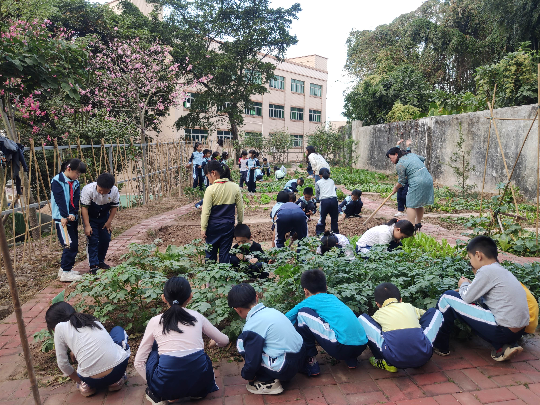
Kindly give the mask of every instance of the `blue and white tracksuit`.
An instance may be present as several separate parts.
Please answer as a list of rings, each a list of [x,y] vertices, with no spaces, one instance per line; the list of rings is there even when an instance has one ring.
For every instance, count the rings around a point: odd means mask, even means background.
[[[285,316],[285,315],[275,309],[266,307],[260,302],[248,312],[245,325],[237,341],[238,352],[244,357],[245,362],[241,372],[242,379],[251,380],[257,380],[263,382],[269,382],[275,379],[283,381],[291,380],[303,365],[305,354],[302,338]]]
[[[276,234],[275,245],[279,248],[284,247],[287,233],[297,233],[297,240],[307,237],[308,233],[307,218],[303,210],[299,206],[292,202],[288,202],[280,206],[277,210],[275,216]]]
[[[297,183],[297,179],[291,179],[285,184],[283,190],[285,191],[297,193],[298,192],[297,188],[298,184]]]
[[[357,201],[353,201],[351,196],[347,196],[339,206],[339,213],[343,213],[347,216],[352,216],[359,215],[361,212],[363,205],[363,203],[359,197]]]
[[[202,169],[203,160],[204,156],[202,152],[194,151],[191,156],[189,160],[193,166],[193,188],[199,187],[202,191],[204,179],[204,175]]]
[[[338,202],[334,181],[331,179],[326,179],[322,178],[317,181],[315,187],[316,195],[316,199],[320,204],[319,210],[320,212],[320,217],[316,227],[316,234],[317,236],[325,232],[326,222],[326,216],[330,214],[331,222],[331,231],[336,234],[339,234],[338,221],[339,217]]]
[[[306,349],[306,356],[313,357],[317,355],[316,342],[330,355],[339,360],[354,360],[365,350],[368,341],[364,329],[351,309],[333,295],[324,292],[308,297],[286,313],[287,318],[295,325],[297,330],[303,338]]]
[[[204,173],[204,169],[210,160],[210,157],[203,157],[203,158],[201,166],[201,170],[203,177],[203,183],[205,187],[207,187],[209,186],[209,182],[207,177]]]
[[[361,315],[358,319],[363,326],[369,340],[368,344],[376,359],[383,359],[390,365],[400,368],[414,368],[423,366],[432,357],[433,349],[433,344],[443,323],[443,315],[435,307],[426,311],[415,308],[411,304],[399,302],[394,297],[385,301],[382,306],[372,317],[366,314]]]
[[[317,202],[315,198],[311,198],[311,200],[307,201],[304,196],[301,196],[296,202],[296,204],[300,206],[306,213],[306,214],[310,211],[311,215],[315,214],[317,210],[317,205],[316,207]]]
[[[256,170],[260,165],[258,159],[254,158],[249,158],[247,161],[248,175],[247,173],[248,179],[248,192],[256,192]]]

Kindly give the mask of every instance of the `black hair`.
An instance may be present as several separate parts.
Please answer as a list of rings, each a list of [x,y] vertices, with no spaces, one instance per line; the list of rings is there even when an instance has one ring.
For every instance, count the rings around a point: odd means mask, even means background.
[[[300,186],[304,184],[304,179],[301,177],[297,179],[297,185],[301,185]],[[298,183],[301,182],[301,184]]]
[[[303,288],[307,289],[311,294],[322,293],[327,293],[326,277],[323,271],[319,269],[310,269],[312,270],[307,270],[302,273],[300,283]]]
[[[296,196],[294,192],[289,192],[288,197],[289,198],[288,202],[292,202],[296,201]]]
[[[211,158],[214,160],[218,157],[220,156],[219,152],[216,151],[212,153]]]
[[[112,189],[115,183],[115,178],[112,174],[108,173],[103,173],[98,176],[98,177],[96,181],[98,186],[104,189],[108,189],[108,190]]]
[[[277,166],[275,166],[274,169],[274,171],[277,171],[281,169]]]
[[[397,218],[392,218],[385,224],[389,226],[395,224],[395,228],[399,228],[402,233],[409,237],[414,235],[415,228],[413,224],[410,221],[406,220],[397,220]]]
[[[358,189],[354,189],[351,194],[352,195],[360,197],[362,195],[362,191]]]
[[[203,144],[200,142],[195,142],[193,147],[194,149],[194,151],[196,151],[198,147],[199,146]]]
[[[223,147],[224,141],[223,143],[223,139],[219,139],[217,142],[218,145],[222,147]]]
[[[288,191],[282,190],[277,194],[276,201],[279,203],[285,203],[289,202],[289,193]]]
[[[311,187],[306,187],[305,189],[304,187],[303,194],[306,195],[311,195],[312,197],[313,193],[313,188]]]
[[[224,162],[220,162],[221,165],[223,170],[223,174],[219,176],[221,177],[219,178],[227,179],[231,181],[231,175],[230,168]]]
[[[306,149],[307,153],[306,158],[307,163],[310,163],[308,158],[311,153],[316,153],[315,147],[311,146],[307,146]]]
[[[79,159],[75,158],[73,158],[65,161],[61,164],[61,168],[60,171],[62,172],[66,171],[68,167],[72,170],[81,173],[86,173],[87,167],[87,165]]]
[[[263,158],[263,161],[267,161],[267,158]]]
[[[374,294],[375,302],[381,306],[386,300],[390,298],[394,298],[400,301],[401,299],[401,295],[399,290],[394,284],[387,282],[379,284],[375,289]]]
[[[336,236],[331,232],[330,231],[326,231],[325,230],[324,235],[321,239],[321,243],[320,247],[322,256],[333,248],[338,246],[338,240]]]
[[[228,158],[229,154],[227,151],[223,151],[222,155],[221,156],[222,159],[225,160]]]
[[[247,156],[248,154],[249,153],[245,150],[244,149],[241,153],[241,156]]]
[[[253,155],[257,154],[255,153],[257,152],[253,149],[249,150],[249,153]]]
[[[324,179],[328,179],[330,176],[330,170],[327,168],[321,168],[319,171],[319,176],[323,177]]]
[[[241,283],[232,287],[228,294],[228,303],[229,307],[234,308],[241,308],[248,309],[256,304],[256,298],[257,298],[255,289],[250,284],[246,283]]]
[[[179,333],[184,333],[179,329],[178,324],[188,325],[193,326],[197,320],[194,316],[187,312],[182,306],[190,297],[191,293],[191,287],[189,283],[185,278],[178,276],[174,277],[171,277],[165,284],[163,292],[165,299],[170,306],[162,315],[160,320],[160,324],[163,324],[163,333],[164,335],[171,331],[175,331]]]
[[[234,237],[244,237],[250,239],[251,239],[251,232],[249,226],[245,224],[238,224],[234,229]]]
[[[219,174],[221,179],[224,175],[224,170],[223,165],[219,162],[215,160],[211,160],[205,165],[204,170],[205,175],[213,171],[217,171]]]
[[[489,237],[481,235],[475,237],[469,241],[466,249],[468,253],[475,254],[476,251],[483,253],[486,258],[491,259],[498,260],[498,255],[497,246],[495,242]]]
[[[386,154],[386,157],[389,158],[389,155],[393,155],[397,154],[398,156],[398,160],[399,162],[399,158],[411,152],[405,151],[403,150],[398,147],[393,147],[389,149]]]
[[[205,155],[209,153],[211,153],[213,152],[209,149],[204,149],[203,151],[203,155]]]
[[[67,302],[62,301],[51,305],[46,312],[45,319],[47,328],[52,335],[58,323],[69,321],[74,328],[79,332],[79,328],[86,327],[99,329],[103,328],[98,324],[99,320],[92,315],[76,312],[74,308]]]

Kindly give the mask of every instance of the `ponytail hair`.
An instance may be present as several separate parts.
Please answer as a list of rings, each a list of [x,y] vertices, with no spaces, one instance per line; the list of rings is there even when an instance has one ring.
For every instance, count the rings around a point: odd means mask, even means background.
[[[61,164],[61,168],[60,171],[63,172],[67,170],[67,168],[69,168],[74,171],[76,171],[82,174],[86,172],[87,166],[86,164],[79,159],[73,158],[65,161]]]
[[[327,168],[321,168],[319,171],[319,176],[320,176],[327,180],[328,179],[330,178],[330,170]]]
[[[398,222],[397,218],[393,218],[385,224],[389,226],[394,225],[396,226],[394,227],[400,229],[400,231],[408,237],[410,237],[414,235],[415,229],[414,225],[409,221],[407,220],[399,220]]]
[[[322,256],[323,255],[330,250],[335,247],[338,247],[338,240],[334,233],[325,230],[324,235],[321,239],[321,243],[320,248]]]
[[[183,333],[178,326],[179,323],[186,325],[194,326],[197,319],[186,311],[182,306],[190,297],[191,293],[191,287],[188,281],[182,277],[172,277],[165,283],[164,290],[164,295],[165,299],[170,306],[162,315],[160,320],[160,324],[163,324],[163,334],[165,335],[171,331],[175,331],[179,333]]]
[[[68,302],[61,301],[50,306],[46,313],[45,317],[47,328],[52,335],[58,323],[69,321],[74,328],[79,332],[79,328],[87,327],[91,328],[102,329],[102,327],[98,324],[99,320],[92,315],[76,312],[74,308]]]
[[[198,146],[202,145],[202,143],[200,142],[195,142],[193,148],[194,151],[197,151]]]

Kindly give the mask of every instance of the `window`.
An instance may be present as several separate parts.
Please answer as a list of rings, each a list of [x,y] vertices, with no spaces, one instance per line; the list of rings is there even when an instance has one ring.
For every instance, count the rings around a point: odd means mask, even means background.
[[[310,108],[309,113],[309,121],[312,122],[321,122],[321,111],[315,110],[311,110]]]
[[[284,119],[284,106],[280,105],[269,104],[269,117],[274,118],[279,118]]]
[[[196,129],[185,129],[185,139],[186,141],[197,142],[205,142],[208,136],[208,130]]]
[[[219,131],[218,129],[217,134],[217,139],[223,141],[230,140],[232,139],[232,135],[231,131]]]
[[[311,83],[310,86],[310,94],[311,96],[322,97],[322,85],[319,85]]]
[[[292,147],[297,147],[302,148],[303,146],[303,135],[291,135]]]
[[[244,77],[247,82],[257,84],[262,84],[262,79],[261,72],[252,70],[250,69],[245,69],[244,72]]]
[[[217,109],[220,113],[221,112],[226,109],[230,107],[231,103],[230,102],[226,102],[224,103],[220,106],[217,107]]]
[[[304,93],[304,81],[296,80],[297,79],[292,79],[291,82],[291,91],[293,92],[300,93]]]
[[[252,107],[250,108],[245,107],[245,114],[247,115],[258,116],[262,116],[262,103],[260,102],[252,102]]]
[[[188,109],[191,108],[191,104],[192,104],[195,98],[195,93],[187,92],[186,95],[186,97],[183,103],[184,108]]]
[[[303,117],[304,110],[303,108],[291,107],[290,118],[292,120],[296,120],[303,121],[304,118]]]
[[[282,76],[275,76],[274,78],[270,79],[269,86],[269,87],[284,90],[285,88],[285,78]]]

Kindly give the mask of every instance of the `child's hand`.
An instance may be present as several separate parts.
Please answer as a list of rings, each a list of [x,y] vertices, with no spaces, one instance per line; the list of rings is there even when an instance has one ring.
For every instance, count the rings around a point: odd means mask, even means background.
[[[410,139],[406,141],[406,147],[408,147],[412,144],[412,140]]]
[[[103,229],[108,229],[106,230],[110,233],[112,233],[111,222],[108,221],[104,224]]]
[[[461,287],[462,284],[466,282],[470,283],[472,282],[468,279],[462,276],[458,282],[458,287]]]
[[[211,339],[208,344],[208,348],[210,349],[211,348],[216,347],[217,343],[212,339]]]
[[[252,264],[254,264],[258,262],[258,259],[257,258],[253,258],[248,261]]]
[[[236,256],[238,259],[243,261],[244,259],[244,255],[240,253],[237,253]]]
[[[67,225],[68,222],[68,218],[61,218],[61,224],[63,227]]]
[[[400,139],[397,143],[396,145],[400,145],[404,140],[405,139]]]
[[[93,232],[91,226],[85,226],[84,231],[86,236],[90,237],[91,236]]]
[[[75,221],[75,216],[72,214],[71,213],[68,217],[68,220],[71,221]]]
[[[70,352],[70,358],[72,363],[76,363],[76,360],[75,356],[73,352]]]

